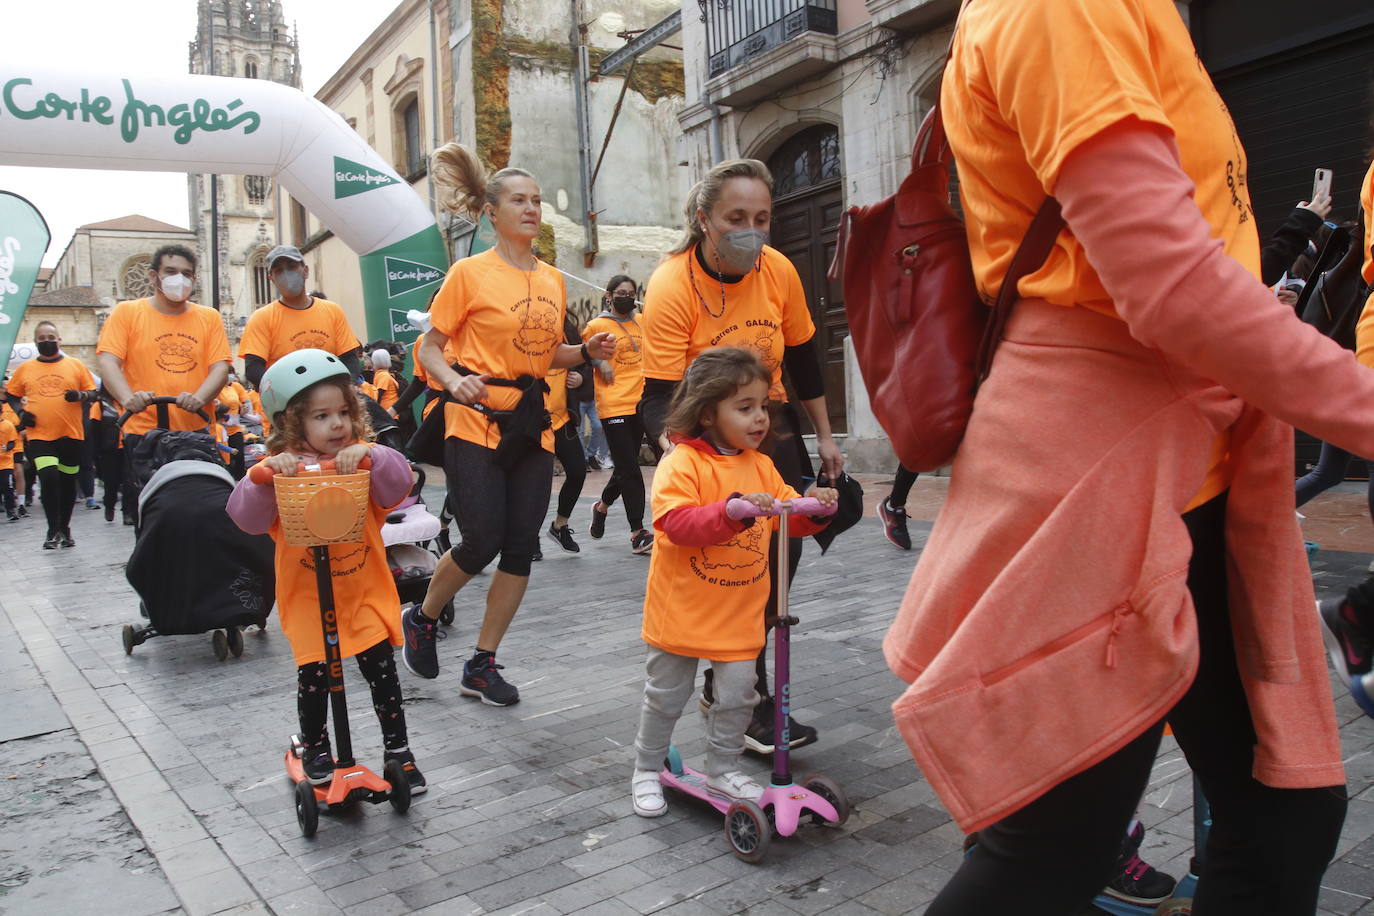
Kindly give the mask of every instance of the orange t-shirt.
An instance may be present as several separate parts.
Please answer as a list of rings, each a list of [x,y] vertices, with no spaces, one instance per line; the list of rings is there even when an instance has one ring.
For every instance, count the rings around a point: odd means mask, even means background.
[[[381,407],[388,410],[394,407],[399,398],[399,386],[395,378],[388,370],[380,369],[374,371],[373,386],[377,389],[378,395],[377,400]]]
[[[238,391],[232,386],[226,385],[217,397],[218,403],[228,408],[231,419],[241,414],[243,407],[243,401]],[[235,424],[225,423],[224,427],[227,434],[241,433],[243,429],[241,424]]]
[[[27,398],[26,409],[37,417],[37,424],[26,431],[27,438],[36,441],[51,441],[63,438],[84,439],[83,419],[87,409],[82,402],[67,402],[64,397],[67,390],[92,391],[97,387],[94,379],[82,362],[74,357],[64,356],[53,362],[31,359],[19,365],[12,374],[7,386],[9,395]]]
[[[17,456],[24,454],[25,442],[25,437],[22,433],[18,433],[18,428],[19,418],[16,412],[4,401],[0,399],[0,418],[10,422],[14,426],[19,437],[17,446],[12,454]]]
[[[777,518],[759,518],[725,544],[698,548],[671,543],[660,527],[661,519],[674,508],[709,505],[739,493],[766,492],[785,500],[799,495],[784,481],[767,455],[748,449],[737,455],[722,455],[682,443],[664,456],[654,473],[651,504],[655,535],[646,588],[642,636],[646,643],[673,654],[719,661],[740,661],[755,658],[765,642],[763,617],[769,589],[768,539],[778,526]]]
[[[14,466],[14,458],[20,447],[20,441],[15,425],[5,418],[0,416],[0,470],[12,470]],[[14,448],[7,451],[6,447],[14,442]]]
[[[1227,109],[1197,55],[1187,29],[1173,4],[1167,0],[1039,0],[1033,3],[972,3],[965,9],[941,91],[945,127],[958,164],[960,190],[976,280],[982,297],[991,304],[1036,210],[1055,187],[1063,162],[1077,147],[1116,123],[1133,118],[1170,129],[1179,147],[1183,169],[1197,184],[1196,203],[1227,253],[1259,276],[1259,242],[1248,192],[1247,159]],[[1065,229],[1044,267],[1020,281],[1019,295],[1116,314],[1110,299],[1077,240]],[[1058,73],[1054,92],[1045,92],[1041,75],[1051,69]]]
[[[401,645],[400,601],[380,533],[390,510],[370,503],[361,543],[334,544],[329,547],[331,571],[342,658],[351,657],[385,640],[394,645]],[[281,626],[290,641],[297,666],[325,660],[315,568],[311,548],[286,545],[279,516],[268,531],[275,543],[276,596]]]
[[[632,317],[621,321],[604,314],[592,319],[581,332],[584,340],[597,333],[609,332],[615,334],[616,349],[610,361],[615,380],[607,385],[599,371],[593,370],[595,378],[595,397],[598,416],[604,419],[635,415],[643,391],[644,379],[643,333],[638,322]]]
[[[238,348],[238,357],[253,355],[263,359],[269,367],[283,356],[300,349],[315,348],[340,356],[361,346],[341,307],[332,301],[315,298],[307,309],[293,309],[276,300],[250,315]]]
[[[553,267],[540,262],[533,271],[522,271],[506,263],[495,249],[455,262],[429,309],[434,328],[450,338],[453,357],[468,370],[510,380],[522,375],[545,379],[562,339],[566,294],[562,277]],[[448,403],[445,416],[447,435],[494,449],[501,439],[495,420],[461,403]],[[515,388],[488,386],[487,404],[494,410],[513,410],[522,394]],[[552,429],[545,431],[541,441],[545,450],[553,452]]]
[[[359,383],[358,387],[361,392],[374,401],[378,401],[379,393],[377,387],[373,384],[364,380]]]
[[[1374,164],[1370,165],[1363,182],[1360,197],[1366,231],[1362,273],[1363,278],[1366,284],[1374,285]]]
[[[1247,158],[1227,108],[1207,74],[1175,5],[1167,0],[1040,0],[1031,4],[973,3],[965,7],[941,89],[944,123],[958,166],[961,198],[976,280],[981,296],[991,304],[1037,209],[1054,189],[1064,162],[1081,144],[1128,118],[1168,129],[1177,143],[1183,169],[1196,185],[1195,201],[1226,254],[1260,277],[1259,241],[1249,196]],[[1019,296],[1116,315],[1111,299],[1077,239],[1065,229],[1043,267],[1019,282]],[[1226,460],[1230,437],[1224,434],[1215,442],[1209,474],[1190,508],[1220,493],[1230,483]],[[1056,92],[1045,92],[1041,75],[1051,69],[1057,71]]]
[[[567,390],[567,381],[568,369],[550,369],[544,378],[550,389],[545,396],[545,406],[550,415],[551,429],[556,431],[569,421]]]
[[[643,377],[671,381],[681,380],[690,364],[702,351],[714,347],[737,347],[752,350],[774,376],[769,398],[780,401],[787,400],[781,380],[784,347],[800,345],[813,337],[815,329],[798,272],[786,256],[769,246],[764,246],[761,266],[736,283],[724,283],[709,276],[696,259],[695,247],[666,259],[655,269],[646,288],[641,325],[643,329]]]
[[[125,379],[134,391],[150,391],[159,396],[175,396],[185,392],[195,392],[205,380],[213,363],[230,361],[230,351],[220,314],[213,309],[187,302],[186,311],[178,315],[168,315],[158,311],[148,299],[119,302],[106,322],[99,337],[97,353],[110,353],[122,360]],[[156,426],[156,408],[149,408],[129,418],[124,428],[125,435],[143,435]],[[180,430],[204,429],[206,423],[196,415],[171,407],[168,412],[170,428]]]

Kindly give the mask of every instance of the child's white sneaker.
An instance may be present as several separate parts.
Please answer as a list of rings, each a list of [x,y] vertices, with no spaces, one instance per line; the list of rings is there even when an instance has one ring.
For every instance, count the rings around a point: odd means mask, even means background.
[[[666,813],[666,803],[657,771],[635,769],[632,778],[632,799],[634,812],[641,817],[657,817]]]
[[[748,800],[757,801],[765,791],[761,785],[741,771],[731,771],[721,775],[708,778],[707,785],[708,790],[719,795],[737,800]]]

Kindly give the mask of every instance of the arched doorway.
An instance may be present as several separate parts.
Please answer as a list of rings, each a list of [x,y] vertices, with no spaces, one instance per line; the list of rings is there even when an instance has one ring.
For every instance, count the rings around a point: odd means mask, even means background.
[[[766,161],[774,178],[774,208],[770,243],[790,258],[798,270],[816,328],[816,343],[825,376],[826,392],[832,430],[838,434],[847,431],[846,414],[844,341],[848,331],[841,286],[828,281],[826,274],[835,252],[838,228],[843,209],[843,196],[839,133],[834,125],[821,125],[805,129],[784,142]]]

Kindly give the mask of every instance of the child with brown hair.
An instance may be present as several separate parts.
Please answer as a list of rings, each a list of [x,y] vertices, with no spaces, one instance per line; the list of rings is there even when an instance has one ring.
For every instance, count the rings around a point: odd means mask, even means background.
[[[774,518],[743,519],[732,516],[726,504],[736,496],[764,509],[800,495],[782,479],[770,458],[759,450],[770,432],[769,393],[772,375],[748,350],[720,347],[701,354],[688,369],[670,404],[665,429],[673,445],[655,471],[651,503],[655,537],[645,597],[643,637],[648,646],[645,687],[632,784],[634,812],[647,818],[662,815],[667,809],[657,775],[668,749],[673,728],[693,690],[698,660],[708,660],[714,673],[714,700],[707,713],[707,788],[725,797],[757,799],[764,789],[737,767],[755,702],[755,659],[765,643],[764,609],[769,595],[768,539],[777,522]],[[829,520],[792,517],[788,536],[803,537],[819,531]],[[835,489],[813,487],[809,494],[828,506],[839,499]]]
[[[347,369],[338,357],[321,350],[302,349],[280,359],[262,376],[261,397],[273,425],[263,463],[282,476],[295,476],[299,465],[332,460],[337,474],[354,474],[364,458],[370,458],[370,511],[361,544],[342,544],[333,556],[332,575],[341,657],[353,656],[368,683],[384,741],[386,761],[400,760],[414,795],[425,792],[426,783],[410,752],[393,647],[401,643],[400,602],[379,532],[389,510],[405,497],[413,484],[410,466],[397,451],[370,443],[371,431]],[[313,785],[327,784],[333,777],[334,764],[327,728],[328,683],[314,566],[309,548],[288,545],[284,539],[272,482],[257,485],[248,476],[239,481],[226,508],[238,526],[250,534],[270,533],[276,542],[277,607],[298,667],[298,708],[305,774]]]

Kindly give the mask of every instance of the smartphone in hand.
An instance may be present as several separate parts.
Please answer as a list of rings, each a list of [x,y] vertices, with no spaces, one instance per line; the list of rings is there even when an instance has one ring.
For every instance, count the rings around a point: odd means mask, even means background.
[[[1332,172],[1330,169],[1316,168],[1314,176],[1314,181],[1312,195],[1310,200],[1314,201],[1323,196],[1329,197],[1331,192],[1332,178]]]

